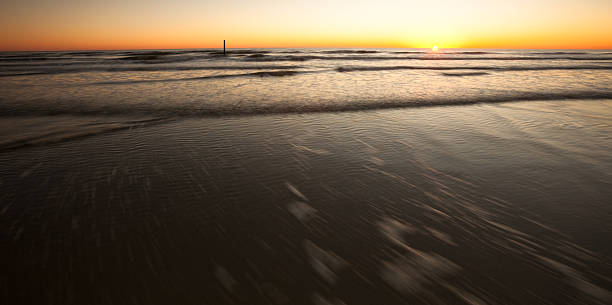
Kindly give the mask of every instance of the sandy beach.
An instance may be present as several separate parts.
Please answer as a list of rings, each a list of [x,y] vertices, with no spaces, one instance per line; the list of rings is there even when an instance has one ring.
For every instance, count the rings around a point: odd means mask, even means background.
[[[21,134],[10,132],[13,147],[5,145],[0,153],[0,238],[4,268],[0,283],[3,304],[605,304],[611,301],[612,213],[611,100],[574,100],[446,106],[329,113],[167,118],[151,125],[150,117],[40,116],[48,125],[36,124],[37,117],[17,116],[0,118],[0,123],[21,130]],[[76,126],[96,126],[95,132],[81,137],[69,132]],[[55,133],[40,140],[30,138],[44,127]]]

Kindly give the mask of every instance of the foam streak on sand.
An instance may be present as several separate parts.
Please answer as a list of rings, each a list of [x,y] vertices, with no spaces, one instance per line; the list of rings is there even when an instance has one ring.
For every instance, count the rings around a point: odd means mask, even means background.
[[[612,102],[556,101],[468,107],[435,107],[381,111],[304,115],[277,115],[182,119],[46,145],[0,151],[1,185],[0,216],[0,241],[4,246],[7,282],[0,282],[1,296],[24,303],[90,304],[106,294],[111,304],[130,299],[142,304],[166,304],[176,302],[176,296],[185,296],[185,303],[240,304],[536,304],[585,305],[610,303],[610,245],[600,241],[609,239],[612,167],[609,116]],[[17,130],[29,135],[45,124],[59,128],[72,122],[79,128],[100,123],[140,121],[107,115],[100,117],[1,117]]]

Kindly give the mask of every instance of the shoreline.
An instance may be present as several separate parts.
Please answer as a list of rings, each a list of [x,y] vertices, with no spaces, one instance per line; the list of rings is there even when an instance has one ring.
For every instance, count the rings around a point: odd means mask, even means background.
[[[0,126],[4,131],[0,136],[6,137],[9,141],[0,142],[0,152],[27,147],[44,145],[62,142],[66,140],[77,139],[121,130],[145,127],[155,124],[162,124],[178,120],[193,119],[217,119],[256,116],[303,115],[334,114],[385,111],[437,107],[449,107],[523,103],[532,102],[538,103],[543,102],[607,102],[612,100],[612,96],[608,98],[602,98],[598,95],[587,99],[583,96],[579,98],[575,97],[546,99],[506,100],[483,102],[479,101],[460,103],[455,102],[446,104],[418,104],[412,105],[404,103],[388,105],[372,104],[373,108],[368,108],[332,110],[269,112],[264,109],[260,112],[230,113],[216,112],[212,114],[168,114],[164,115],[152,113],[99,113],[95,112],[89,113],[22,113],[10,114],[6,113],[0,114]],[[38,126],[33,126],[32,120],[40,121]],[[55,128],[60,130],[49,132],[48,128]],[[99,125],[98,128],[89,128],[90,125]],[[57,134],[61,137],[56,140],[52,138]],[[50,139],[44,136],[51,136]]]
[[[130,303],[166,304],[171,301],[186,304],[216,303],[373,304],[483,302],[509,304],[537,304],[543,301],[558,304],[610,302],[612,249],[606,242],[612,235],[610,222],[612,190],[611,126],[612,100],[590,103],[571,101],[489,104],[479,104],[468,107],[433,107],[311,114],[188,118],[140,128],[129,128],[74,140],[0,153],[1,186],[8,191],[0,195],[1,243],[7,246],[8,277],[2,293],[12,304],[29,303]]]

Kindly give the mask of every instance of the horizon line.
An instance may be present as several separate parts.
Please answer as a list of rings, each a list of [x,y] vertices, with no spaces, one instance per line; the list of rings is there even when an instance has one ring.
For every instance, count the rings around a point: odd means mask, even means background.
[[[214,49],[224,49],[222,45],[219,47],[196,47],[174,48],[103,48],[61,49],[18,49],[14,50],[10,49],[0,49],[0,52],[62,52],[85,51],[132,51],[165,50],[191,50]],[[228,47],[225,49],[333,49],[331,48],[337,49],[341,48],[348,49],[426,49],[424,50],[431,49],[431,47],[396,47],[348,46],[325,46],[307,47],[303,46],[299,47],[278,47]],[[513,48],[502,48],[480,47],[440,47],[439,50],[450,49],[467,49],[490,50],[593,50],[604,51],[608,50],[612,51],[612,45],[611,47],[597,48],[531,48],[527,47]]]

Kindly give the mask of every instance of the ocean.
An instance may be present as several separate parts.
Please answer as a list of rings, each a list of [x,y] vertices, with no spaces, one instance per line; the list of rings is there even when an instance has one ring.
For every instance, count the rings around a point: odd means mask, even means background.
[[[0,304],[611,304],[612,298],[612,50],[575,50],[361,49],[229,49],[173,50],[43,52],[0,52],[0,251],[4,268],[0,277]]]
[[[611,90],[612,51],[502,50],[441,50],[436,53],[420,49],[258,49],[254,50],[230,49],[225,57],[220,50],[184,50],[3,53],[0,57],[1,111],[7,114],[114,114],[201,115],[335,111],[513,101],[569,99],[609,99]]]

